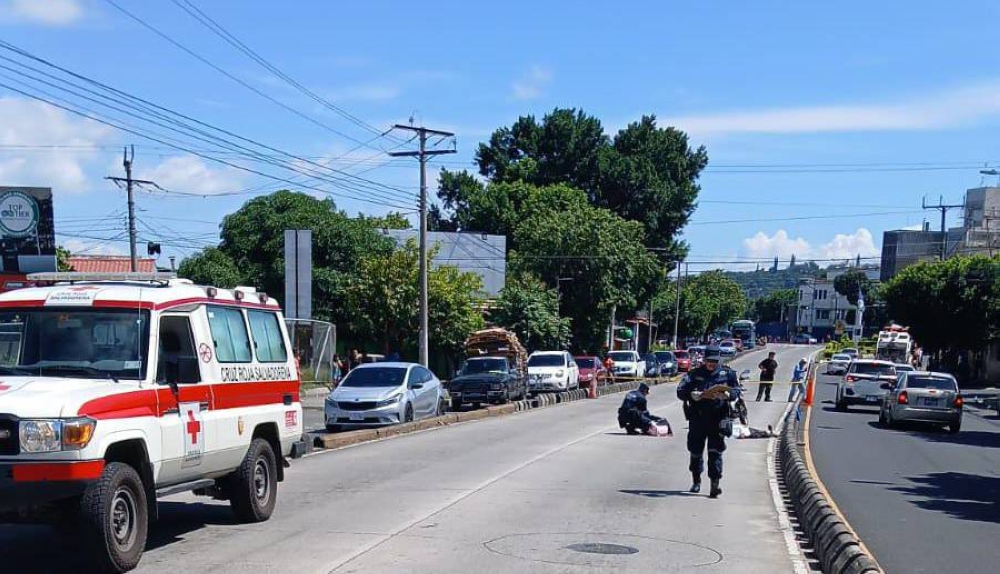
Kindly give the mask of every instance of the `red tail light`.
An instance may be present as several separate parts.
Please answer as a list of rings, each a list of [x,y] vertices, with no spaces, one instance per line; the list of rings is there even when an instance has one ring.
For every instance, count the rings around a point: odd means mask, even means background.
[[[903,391],[899,393],[898,398],[898,404],[908,404],[908,396],[906,391]]]
[[[954,405],[956,408],[960,408],[964,406],[964,401],[963,397],[959,394],[955,397]]]
[[[845,381],[848,383],[852,383],[858,380],[856,377],[848,375],[847,377],[846,375]]]

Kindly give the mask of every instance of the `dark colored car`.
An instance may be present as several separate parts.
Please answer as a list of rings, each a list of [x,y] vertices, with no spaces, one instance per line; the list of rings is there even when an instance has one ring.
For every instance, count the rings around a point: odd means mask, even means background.
[[[475,357],[466,360],[457,376],[450,381],[448,388],[453,410],[459,410],[462,404],[473,404],[476,408],[482,403],[502,404],[514,400],[526,399],[528,393],[527,380],[516,368],[511,366],[506,357]]]
[[[590,356],[576,356],[574,359],[579,368],[579,378],[580,386],[589,388],[593,384],[600,386],[605,384],[610,375],[604,367],[599,357]]]
[[[677,370],[681,372],[687,372],[691,370],[692,366],[692,358],[687,350],[675,350],[674,354],[677,364]]]
[[[673,352],[669,351],[656,351],[646,355],[645,359],[645,376],[650,377],[671,376],[676,375],[678,371],[676,358]]]

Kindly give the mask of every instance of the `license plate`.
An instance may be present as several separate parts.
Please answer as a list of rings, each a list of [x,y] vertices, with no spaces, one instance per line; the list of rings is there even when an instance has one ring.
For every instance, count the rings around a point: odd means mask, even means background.
[[[874,403],[879,401],[880,397],[876,395],[870,395],[866,396],[866,401],[870,403]]]
[[[351,421],[363,421],[365,417],[363,412],[352,412],[348,414]]]
[[[935,398],[924,398],[922,402],[923,406],[939,406],[939,399]]]

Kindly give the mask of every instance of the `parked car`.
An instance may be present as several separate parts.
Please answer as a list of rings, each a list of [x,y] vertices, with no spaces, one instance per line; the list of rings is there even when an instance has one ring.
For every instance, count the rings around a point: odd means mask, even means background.
[[[858,349],[854,348],[845,348],[840,351],[841,354],[845,354],[850,356],[852,360],[860,358],[860,353]]]
[[[792,340],[792,344],[817,344],[817,339],[814,337],[806,333],[799,333],[794,336]]]
[[[613,368],[613,375],[616,377],[629,377],[638,378],[644,376],[644,369],[643,362],[638,352],[629,350],[610,351],[608,355],[614,363]]]
[[[851,362],[844,377],[838,386],[835,405],[837,410],[846,411],[849,405],[864,405],[875,406],[879,404],[892,385],[896,383],[896,371],[893,363],[887,361],[863,359]]]
[[[831,375],[845,375],[852,360],[852,356],[842,353],[838,353],[833,355],[827,365],[826,374]]]
[[[438,378],[430,371],[419,364],[400,362],[380,362],[362,364],[353,369],[327,397],[324,411],[327,430],[332,432],[344,428],[369,427],[396,424],[440,415],[445,413],[444,391]]]
[[[721,355],[725,357],[734,357],[737,353],[737,348],[735,342],[731,340],[726,340],[719,343],[719,347]]]
[[[677,350],[673,352],[677,362],[677,368],[679,372],[687,372],[691,370],[691,356],[687,350]]]
[[[527,364],[530,392],[551,391],[565,391],[579,388],[579,368],[570,354],[564,351],[538,351],[530,355]]]
[[[669,351],[656,351],[648,354],[645,358],[645,375],[648,377],[672,376],[677,374],[678,370],[677,365],[677,360],[673,352]]]
[[[901,373],[898,381],[882,400],[879,418],[879,422],[888,427],[894,427],[898,422],[910,421],[936,423],[948,426],[949,432],[959,433],[962,423],[962,413],[964,401],[961,395],[956,381],[953,376],[946,373],[913,371]]]
[[[580,386],[589,388],[593,385],[600,386],[605,384],[610,375],[601,362],[600,358],[591,356],[578,356],[573,358],[579,369],[579,378]]]
[[[520,374],[515,366],[510,364],[507,357],[472,357],[465,361],[457,376],[449,382],[448,389],[451,399],[452,410],[459,410],[463,403],[472,404],[475,409],[482,403],[504,404],[513,399],[522,400],[526,398],[528,393],[527,379]]]

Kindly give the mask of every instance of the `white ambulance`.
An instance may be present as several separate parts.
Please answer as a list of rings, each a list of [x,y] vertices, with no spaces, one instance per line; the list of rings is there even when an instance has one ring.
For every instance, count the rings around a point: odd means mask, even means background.
[[[230,501],[237,518],[248,523],[268,520],[276,503],[276,483],[282,480],[287,459],[301,456],[305,450],[297,368],[280,308],[274,299],[248,288],[218,289],[155,274],[87,275],[58,273],[33,275],[32,280],[52,282],[52,286],[20,289],[0,295],[0,522],[78,521],[73,530],[86,536],[85,547],[93,552],[94,570],[126,572],[138,564],[146,542],[148,520],[157,518],[157,498],[186,491]]]

